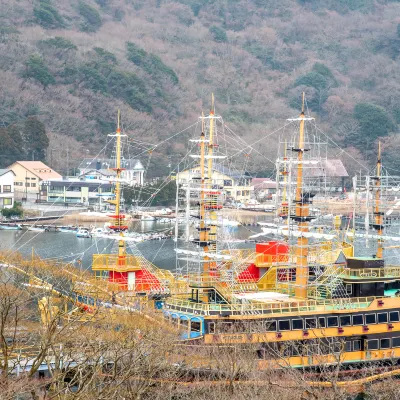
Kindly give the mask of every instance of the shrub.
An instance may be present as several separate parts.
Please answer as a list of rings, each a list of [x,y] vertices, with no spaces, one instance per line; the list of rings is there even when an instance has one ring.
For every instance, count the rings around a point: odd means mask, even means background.
[[[23,74],[23,78],[31,78],[37,81],[42,84],[45,88],[49,85],[55,83],[55,78],[50,72],[48,68],[44,63],[43,59],[37,55],[33,55],[25,62],[25,70]]]
[[[141,66],[145,65],[147,56],[147,52],[139,47],[135,44],[131,42],[127,42],[127,59],[132,62],[136,65]]]
[[[104,49],[99,47],[96,47],[93,49],[96,53],[102,60],[106,62],[110,62],[113,64],[117,64],[117,60],[116,56],[112,53]]]
[[[153,54],[149,54],[144,50],[139,47],[135,44],[131,42],[127,42],[127,59],[143,69],[147,73],[152,76],[158,78],[164,76],[168,76],[175,85],[179,82],[179,78],[172,68],[168,67],[161,59],[159,56]]]
[[[23,211],[21,203],[17,202],[14,202],[14,204],[12,208],[3,208],[1,211],[1,213],[4,217],[9,218],[14,216],[21,217],[23,216]]]
[[[214,41],[219,42],[227,42],[228,39],[225,30],[219,27],[214,25],[209,28],[209,31],[213,37]]]
[[[122,99],[133,108],[139,111],[147,112],[151,112],[152,110],[151,104],[149,98],[144,82],[132,73],[113,71],[109,76],[107,81],[109,93],[118,98]]]
[[[81,1],[78,8],[79,14],[83,17],[84,21],[81,26],[81,30],[87,32],[94,32],[98,30],[102,25],[102,21],[99,13],[96,9],[89,5]]]
[[[62,37],[56,36],[56,37],[45,40],[43,40],[39,43],[42,43],[48,46],[54,47],[58,49],[75,50],[77,50],[77,48],[72,41],[69,40]]]
[[[371,140],[369,141],[373,141],[380,137],[387,136],[391,129],[393,129],[393,123],[391,119],[385,109],[381,107],[374,104],[368,103],[360,103],[355,106],[354,111],[354,117],[358,122],[360,126],[360,143],[355,143],[361,146],[364,144],[362,139],[367,138]]]
[[[60,28],[64,26],[63,19],[55,7],[51,5],[49,1],[41,0],[38,6],[34,7],[33,11],[36,22],[44,28],[47,29],[51,29]]]

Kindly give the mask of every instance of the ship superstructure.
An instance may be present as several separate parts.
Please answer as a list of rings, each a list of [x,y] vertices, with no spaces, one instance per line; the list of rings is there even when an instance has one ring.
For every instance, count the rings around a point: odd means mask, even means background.
[[[235,263],[238,258],[238,250],[218,252],[218,224],[213,224],[213,215],[219,211],[217,196],[221,195],[217,186],[205,173],[206,148],[213,145],[210,135],[203,131],[200,138],[200,175],[198,179],[198,203],[199,215],[198,236],[192,240],[199,247],[194,250],[177,250],[178,257],[194,257],[200,266],[196,272],[187,270],[188,292],[167,298],[164,313],[166,318],[183,329],[183,339],[194,338],[206,344],[233,344],[259,343],[257,354],[259,369],[273,366],[316,367],[325,364],[358,364],[366,362],[400,359],[400,299],[393,293],[384,292],[388,286],[400,280],[400,266],[385,266],[381,251],[368,257],[355,257],[353,243],[345,240],[338,221],[334,216],[327,223],[314,208],[313,201],[318,194],[315,188],[321,181],[321,175],[308,174],[307,170],[318,168],[320,160],[313,159],[305,125],[314,121],[305,114],[303,94],[303,106],[299,117],[291,120],[298,128],[296,139],[288,142],[283,160],[284,164],[285,200],[279,212],[284,219],[263,226],[263,235],[280,238],[256,245],[256,253]],[[379,154],[373,188],[369,189],[374,199],[372,228],[376,230],[379,251],[383,242],[384,215],[381,209],[381,157]],[[239,279],[245,272],[251,279]],[[231,278],[229,285],[226,277],[227,273]],[[209,117],[214,117],[213,107]],[[206,215],[210,206],[211,214]]]

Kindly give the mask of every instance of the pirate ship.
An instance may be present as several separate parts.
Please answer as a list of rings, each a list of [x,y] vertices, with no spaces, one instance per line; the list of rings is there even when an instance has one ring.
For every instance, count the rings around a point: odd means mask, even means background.
[[[323,364],[359,365],[368,362],[397,362],[400,358],[400,300],[392,289],[400,279],[400,265],[387,265],[383,256],[383,245],[386,216],[382,208],[382,165],[380,149],[374,174],[370,178],[366,196],[371,198],[373,221],[368,225],[377,241],[377,252],[370,256],[356,256],[353,242],[347,240],[334,217],[333,224],[318,224],[321,212],[316,213],[313,204],[318,194],[316,187],[324,183],[311,172],[319,164],[321,153],[312,150],[316,138],[310,138],[308,124],[314,126],[314,119],[306,114],[303,93],[302,110],[298,117],[288,121],[297,127],[292,140],[285,144],[284,157],[280,159],[278,169],[283,172],[284,197],[277,211],[279,218],[276,223],[264,224],[262,233],[256,236],[279,237],[256,245],[256,251],[232,249],[224,249],[219,238],[219,215],[222,209],[223,185],[212,175],[213,160],[223,158],[216,146],[215,127],[218,120],[213,103],[208,116],[201,116],[202,132],[196,142],[199,153],[192,156],[200,161],[191,178],[181,187],[184,199],[192,203],[187,212],[198,219],[196,233],[188,237],[184,247],[177,247],[177,267],[176,280],[186,284],[186,292],[176,291],[165,302],[163,310],[166,320],[180,328],[184,342],[190,340],[205,344],[258,344],[258,368],[290,366],[295,367],[317,367]]]

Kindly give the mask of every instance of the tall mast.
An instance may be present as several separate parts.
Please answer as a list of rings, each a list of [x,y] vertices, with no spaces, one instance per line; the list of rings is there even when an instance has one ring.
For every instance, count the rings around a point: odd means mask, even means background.
[[[381,201],[381,179],[382,171],[381,148],[381,143],[379,140],[378,145],[378,156],[376,169],[375,186],[376,187],[375,194],[375,198],[374,219],[375,225],[377,232],[380,237],[377,244],[377,255],[376,253],[377,258],[383,258],[383,241],[381,237],[383,234],[383,213],[380,209]]]
[[[116,167],[112,169],[116,172],[115,195],[115,200],[110,200],[109,202],[115,205],[115,214],[110,217],[113,218],[113,223],[109,228],[116,232],[119,232],[121,239],[118,243],[118,265],[126,265],[126,244],[124,240],[122,240],[123,232],[129,228],[125,223],[125,215],[121,214],[120,210],[121,196],[121,178],[124,168],[121,167],[121,138],[126,135],[121,135],[120,118],[120,110],[118,110],[117,119],[117,129],[115,134],[108,136],[112,136],[116,137]]]
[[[298,221],[299,230],[302,232],[308,232],[309,212],[309,200],[307,195],[303,190],[303,160],[305,149],[305,139],[304,135],[305,121],[304,105],[305,101],[305,95],[303,91],[302,98],[302,110],[299,117],[300,125],[297,149],[292,150],[297,152],[297,175],[295,205],[295,220]],[[301,236],[297,239],[296,256],[296,282],[295,293],[296,297],[303,298],[307,298],[308,270],[307,256],[308,254],[308,238]]]

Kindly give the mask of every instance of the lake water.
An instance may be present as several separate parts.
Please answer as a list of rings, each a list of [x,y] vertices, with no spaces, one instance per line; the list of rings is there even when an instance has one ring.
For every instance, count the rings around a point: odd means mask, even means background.
[[[44,259],[62,259],[68,262],[80,259],[84,269],[90,268],[93,254],[105,253],[110,254],[117,252],[117,241],[103,238],[76,238],[74,233],[20,231],[0,230],[0,250],[12,250],[20,252],[27,257],[31,255],[33,249],[35,253]],[[165,240],[153,240],[140,243],[127,242],[128,252],[133,253],[139,252],[147,259],[159,267],[165,269],[174,270],[176,265],[175,259],[176,255],[174,250],[176,243],[171,239]],[[272,222],[272,217],[264,214],[240,216],[240,222],[253,225],[223,228],[223,235],[228,239],[246,239],[253,234],[261,232],[261,228],[255,224],[260,221]],[[164,224],[152,221],[137,222],[129,229],[138,232],[147,232],[165,230],[169,228],[173,229],[173,224]],[[357,255],[373,255],[376,251],[376,244],[371,239],[368,245],[364,239],[358,239],[355,244]],[[387,263],[397,263],[400,258],[399,249],[385,251]],[[254,243],[234,243],[229,247],[248,248],[254,248]],[[386,230],[395,234],[399,234],[399,226]]]
[[[32,250],[43,259],[62,259],[69,262],[74,260],[81,259],[83,268],[90,268],[93,254],[105,253],[111,254],[117,251],[117,241],[103,238],[77,238],[74,233],[46,232],[0,230],[0,250],[11,250],[20,252],[27,257],[32,254]],[[176,244],[171,238],[164,240],[153,240],[140,243],[127,242],[128,253],[134,253],[138,251],[147,259],[159,267],[171,270],[175,269],[175,253],[174,249]],[[239,239],[247,239],[250,235],[262,231],[259,226],[224,227],[224,232],[228,238]],[[169,227],[173,228],[173,224],[163,224],[151,221],[135,223],[129,230],[140,232],[146,232],[164,230]],[[256,215],[250,219],[247,215],[243,223],[253,223],[263,220],[272,220],[267,216]],[[254,243],[242,243],[233,245],[237,247],[254,247]]]

